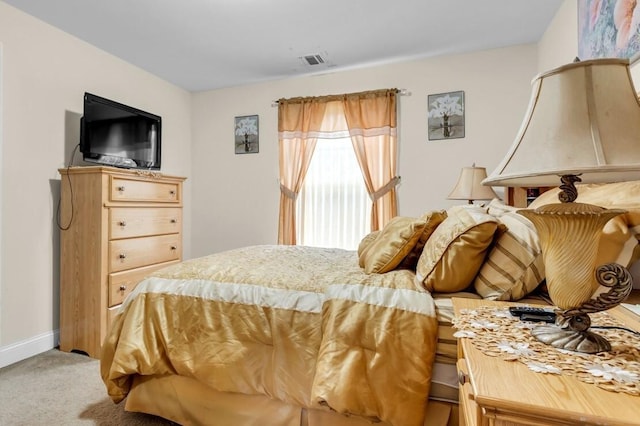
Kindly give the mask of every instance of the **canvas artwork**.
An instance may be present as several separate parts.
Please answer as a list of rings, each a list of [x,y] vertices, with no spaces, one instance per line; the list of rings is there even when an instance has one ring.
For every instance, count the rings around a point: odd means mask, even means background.
[[[625,58],[633,62],[637,59],[640,48],[640,35],[639,31],[640,17],[640,7],[635,0],[578,0],[578,54],[580,60],[584,60],[608,57]]]
[[[464,95],[464,91],[457,91],[428,96],[428,140],[437,140],[459,138],[465,138],[465,122]]]
[[[243,116],[235,117],[235,154],[259,153],[259,128],[258,115],[252,115],[250,116]]]

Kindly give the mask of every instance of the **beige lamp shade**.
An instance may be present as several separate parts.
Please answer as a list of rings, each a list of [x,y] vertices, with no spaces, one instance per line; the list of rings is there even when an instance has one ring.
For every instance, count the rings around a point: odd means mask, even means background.
[[[514,143],[501,163],[483,183],[495,186],[556,186],[560,184],[559,176],[568,174],[579,175],[583,183],[604,183],[640,179],[640,104],[630,76],[628,59],[598,59],[568,64],[537,76],[534,80],[531,101]]]
[[[470,204],[474,200],[490,200],[498,197],[491,187],[482,185],[482,182],[487,176],[486,168],[482,167],[476,167],[475,164],[471,167],[463,167],[458,180],[454,188],[449,195],[447,199],[460,200],[468,200]]]

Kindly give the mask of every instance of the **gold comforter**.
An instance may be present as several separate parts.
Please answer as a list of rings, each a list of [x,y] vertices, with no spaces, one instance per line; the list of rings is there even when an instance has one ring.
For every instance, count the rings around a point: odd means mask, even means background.
[[[358,265],[357,253],[349,251],[295,246],[254,246],[224,252],[184,262],[154,273],[138,285],[122,306],[103,345],[100,372],[112,399],[117,403],[127,396],[133,375],[180,375],[194,378],[215,390],[268,396],[300,407],[329,409],[401,426],[422,425],[436,346],[437,323],[434,304],[430,294],[414,287],[414,272],[403,270],[367,275]]]

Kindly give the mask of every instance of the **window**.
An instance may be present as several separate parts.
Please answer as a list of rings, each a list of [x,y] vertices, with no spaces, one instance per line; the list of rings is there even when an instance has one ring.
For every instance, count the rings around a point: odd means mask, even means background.
[[[397,201],[395,187],[399,181],[396,171],[397,146],[396,129],[396,89],[383,89],[371,91],[340,95],[284,99],[278,99],[278,125],[280,180],[280,210],[278,228],[278,244],[307,244],[355,248],[359,239],[369,231],[383,228],[386,223],[397,214]],[[328,196],[326,186],[340,177],[340,186],[348,186],[344,177],[361,168],[353,166],[332,169],[339,162],[333,157],[317,160],[324,155],[315,153],[316,145],[320,145],[319,153],[326,147],[330,153],[345,152],[356,156],[358,165],[363,164],[358,180],[353,174],[353,179],[364,186],[371,200],[364,197],[364,205],[370,204],[371,213],[360,213],[360,203],[352,202],[352,193]],[[312,178],[307,179],[307,172],[312,163],[322,170],[333,170],[328,177],[319,179],[324,185],[315,185]],[[327,234],[330,230],[337,233],[328,240],[317,240],[323,234]],[[328,141],[351,141],[334,149]],[[310,189],[322,188],[323,197],[316,197]],[[326,204],[341,205],[344,210],[326,209]],[[305,218],[313,218],[313,225],[303,223]],[[308,185],[305,196],[301,195],[306,181]],[[332,220],[333,225],[327,225],[327,220]],[[308,199],[314,202],[310,207]],[[302,234],[304,242],[298,239]],[[339,226],[334,220],[339,218]],[[350,222],[351,217],[358,218]],[[368,227],[367,220],[372,220]]]
[[[297,238],[298,244],[310,246],[333,247],[355,250],[363,236],[370,232],[370,216],[371,204],[350,138],[339,139],[318,139],[314,153],[310,163],[302,190],[298,198],[296,208]]]

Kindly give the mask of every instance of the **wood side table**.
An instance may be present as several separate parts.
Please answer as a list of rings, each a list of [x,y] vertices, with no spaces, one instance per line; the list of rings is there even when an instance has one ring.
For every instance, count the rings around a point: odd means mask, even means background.
[[[470,426],[504,426],[527,425],[533,426],[568,425],[640,425],[640,396],[636,396],[604,390],[593,384],[583,382],[569,375],[545,374],[534,372],[522,363],[485,355],[467,338],[460,338],[458,344],[458,371],[460,379],[460,424]],[[503,307],[516,304],[503,302],[453,298],[453,306],[457,316],[462,309],[472,309],[488,305]],[[618,306],[606,312],[632,329],[640,331],[640,317],[623,307]]]

